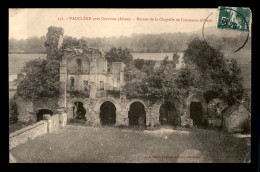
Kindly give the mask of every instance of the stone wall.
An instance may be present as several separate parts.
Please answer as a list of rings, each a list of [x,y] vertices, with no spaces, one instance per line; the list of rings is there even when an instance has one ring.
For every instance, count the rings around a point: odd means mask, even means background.
[[[223,117],[223,124],[224,128],[227,132],[232,133],[240,132],[244,131],[246,125],[247,125],[250,118],[250,112],[242,105],[240,105],[236,110],[232,112],[232,114],[226,116],[225,114]]]
[[[65,127],[67,122],[67,115],[64,111],[63,109],[59,109],[59,113],[52,116],[48,115],[45,115],[44,118],[45,120],[40,121],[34,124],[21,129],[9,134],[9,148],[11,149],[30,140],[35,138],[35,137],[43,135],[57,131],[61,128],[59,127]]]
[[[53,113],[57,113],[56,108],[57,110],[58,104],[58,98],[44,98],[46,99],[36,100],[38,101],[33,101],[33,108],[35,113],[37,113],[38,110],[44,109],[48,109],[52,111]]]
[[[56,108],[57,110],[58,104],[58,100],[57,98],[53,98],[43,99],[35,101],[29,101],[24,99],[20,97],[18,97],[16,101],[18,109],[18,121],[25,122],[33,121],[31,122],[37,122],[37,114],[38,110],[44,109],[48,109],[52,111],[53,113],[57,113]]]
[[[25,122],[33,121],[35,122],[37,121],[37,117],[35,113],[34,112],[33,103],[32,101],[28,101],[23,99],[19,97],[18,97],[16,101],[18,109],[18,121]]]
[[[43,135],[47,133],[47,121],[41,121],[34,124],[21,129],[10,134],[9,135],[9,148],[11,149],[17,146],[26,142],[31,139],[33,139],[38,136]]]

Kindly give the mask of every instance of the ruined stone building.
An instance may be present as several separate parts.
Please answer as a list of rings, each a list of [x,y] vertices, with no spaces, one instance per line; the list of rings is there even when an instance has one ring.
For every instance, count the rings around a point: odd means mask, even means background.
[[[159,101],[152,105],[148,102],[140,99],[127,99],[122,90],[124,84],[124,68],[126,64],[119,62],[113,62],[109,67],[103,52],[98,49],[85,46],[69,46],[62,50],[63,35],[64,33],[63,28],[48,27],[47,40],[45,44],[47,54],[47,58],[54,59],[58,52],[63,55],[60,58],[60,86],[61,96],[56,99],[52,99],[29,102],[19,99],[18,101],[19,121],[26,121],[30,120],[37,121],[41,119],[43,114],[47,113],[52,114],[56,113],[56,109],[61,108],[65,109],[68,115],[68,119],[82,119],[86,121],[86,125],[104,125],[109,124],[119,126],[140,126],[145,127],[150,126],[152,127],[167,124],[171,124],[176,125],[177,121],[184,124],[188,119],[193,118],[193,122],[197,125],[201,125],[206,118],[207,112],[207,103],[202,95],[195,94],[191,94],[188,98],[184,107],[176,99],[172,102],[165,102]]]

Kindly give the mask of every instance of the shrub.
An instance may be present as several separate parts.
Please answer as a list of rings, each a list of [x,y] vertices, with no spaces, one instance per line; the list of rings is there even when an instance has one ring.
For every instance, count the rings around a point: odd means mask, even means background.
[[[12,124],[17,123],[18,119],[18,109],[16,101],[15,97],[14,99],[13,97],[10,101],[9,107],[10,113],[9,111],[10,115],[10,123]]]

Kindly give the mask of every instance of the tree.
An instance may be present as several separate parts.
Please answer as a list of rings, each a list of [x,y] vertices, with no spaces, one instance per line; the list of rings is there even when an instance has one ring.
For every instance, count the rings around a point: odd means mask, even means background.
[[[146,73],[145,73],[138,69],[134,67],[128,66],[126,66],[124,74],[125,82],[125,86],[124,88],[127,98],[143,98],[144,96],[143,92],[142,91],[142,85],[145,77],[147,76]]]
[[[197,74],[201,81],[199,89],[203,92],[206,97],[207,101],[216,98],[220,98],[226,101],[230,105],[234,104],[235,101],[242,98],[243,90],[241,71],[235,59],[231,60],[231,64],[227,65],[224,55],[218,50],[210,46],[203,41],[198,39],[194,39],[188,44],[188,48],[184,53],[184,59],[188,67],[192,65],[188,65],[191,64],[195,65],[190,68],[194,70],[192,71],[197,71]],[[193,85],[196,86],[197,84]]]
[[[176,72],[175,68],[176,64],[166,56],[161,64],[161,66],[153,72],[152,72],[144,78],[144,80],[142,86],[142,92],[145,96],[146,99],[150,100],[151,103],[154,103],[159,100],[164,100],[166,101],[172,99],[173,97],[176,98],[180,95],[180,90],[177,86],[175,82],[176,76]]]
[[[144,59],[135,59],[134,61],[134,65],[137,69],[141,70],[143,68],[144,64]]]
[[[10,114],[10,123],[17,123],[18,119],[18,109],[16,101],[16,95],[14,95],[12,99],[11,98],[9,106]]]
[[[105,57],[109,65],[111,65],[112,62],[122,62],[127,65],[129,65],[127,66],[133,65],[133,58],[131,54],[128,49],[122,49],[121,47],[119,48],[112,47],[109,51],[105,53]]]
[[[19,96],[20,96],[26,99],[31,100],[36,100],[41,98],[48,97],[50,98],[55,97],[59,95],[59,61],[53,60],[47,61],[49,60],[40,60],[41,59],[38,59],[27,62],[22,71],[25,75],[24,79],[20,82],[17,88],[18,97]]]
[[[185,67],[179,70],[176,70],[177,56],[171,60],[166,56],[158,69],[145,77],[142,83],[142,92],[148,100],[155,102],[158,100],[169,100],[172,98],[177,98],[180,102],[184,103],[184,101],[191,92],[199,92],[205,95],[208,102],[209,100],[216,98],[220,98],[230,105],[234,104],[235,101],[242,99],[243,90],[241,72],[236,60],[233,59],[229,65],[226,62],[223,54],[216,49],[205,44],[205,42],[198,39],[195,39],[188,44],[188,47],[184,54]]]
[[[86,39],[82,38],[80,39],[74,38],[70,36],[65,36],[63,40],[62,50],[63,49],[64,49],[68,47],[74,46],[87,47],[87,43]]]

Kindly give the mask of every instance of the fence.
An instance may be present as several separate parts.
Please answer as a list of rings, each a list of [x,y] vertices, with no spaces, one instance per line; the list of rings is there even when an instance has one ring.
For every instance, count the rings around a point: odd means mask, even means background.
[[[60,114],[56,114],[52,116],[48,115],[44,115],[44,120],[38,122],[34,124],[21,129],[9,134],[9,149],[11,149],[18,146],[19,145],[24,143],[29,140],[31,140],[38,136],[45,135],[45,134],[54,132],[59,130],[60,127],[62,127],[66,126],[67,122],[67,114],[62,110],[58,110]]]

